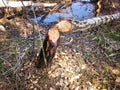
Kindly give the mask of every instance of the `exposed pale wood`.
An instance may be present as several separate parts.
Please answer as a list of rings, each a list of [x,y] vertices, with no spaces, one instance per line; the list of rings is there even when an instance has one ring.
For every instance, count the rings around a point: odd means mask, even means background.
[[[72,24],[68,21],[67,20],[63,20],[61,21],[57,24],[56,25],[59,31],[63,33],[65,33],[70,32],[72,28]]]
[[[2,25],[0,25],[0,31],[5,31],[5,27]]]

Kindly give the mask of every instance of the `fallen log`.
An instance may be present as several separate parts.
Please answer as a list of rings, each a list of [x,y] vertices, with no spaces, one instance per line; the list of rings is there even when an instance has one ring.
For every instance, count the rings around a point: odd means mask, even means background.
[[[94,17],[94,18],[81,21],[75,21],[77,20],[70,21],[66,20],[62,20],[58,23],[52,28],[50,29],[46,35],[46,37],[44,41],[43,40],[43,45],[40,52],[38,57],[37,58],[36,66],[41,68],[42,67],[48,66],[49,63],[53,61],[52,60],[55,55],[56,50],[58,45],[59,45],[60,37],[60,35],[58,31],[63,32],[61,33],[72,32],[84,31],[89,29],[100,25],[103,24],[107,23],[115,19],[119,19],[120,17],[120,13],[116,13],[118,14],[107,15],[98,17]],[[74,31],[70,30],[72,29],[72,25],[77,27],[78,29],[79,30],[74,29]]]
[[[85,31],[91,28],[99,26],[99,25],[107,23],[113,20],[116,20],[120,18],[120,13],[116,13],[116,14],[107,15],[96,17],[94,17],[90,19],[88,19],[81,21],[76,20],[72,20],[71,23],[76,26],[76,30],[75,28],[72,32]]]
[[[14,1],[4,0],[0,0],[0,7],[20,7],[33,6],[39,6],[48,7],[52,7],[56,5],[58,4],[56,3],[41,3],[39,2],[35,3],[31,1]]]

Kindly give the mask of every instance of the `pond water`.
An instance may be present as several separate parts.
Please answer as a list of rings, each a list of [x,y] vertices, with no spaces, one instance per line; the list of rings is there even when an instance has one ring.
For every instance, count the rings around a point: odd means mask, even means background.
[[[56,23],[63,19],[74,20],[72,19],[77,20],[82,20],[90,18],[95,16],[95,9],[96,7],[94,3],[90,3],[89,1],[91,0],[86,0],[86,2],[82,2],[78,1],[80,2],[77,1],[72,3],[71,6],[67,7],[68,8],[63,9],[59,12],[55,13],[53,13],[49,15],[43,20],[42,21],[41,23],[41,18],[45,15],[40,16],[35,19],[31,19],[34,20],[36,22],[37,21],[39,25],[44,25],[42,26],[47,25],[48,25],[52,23]]]

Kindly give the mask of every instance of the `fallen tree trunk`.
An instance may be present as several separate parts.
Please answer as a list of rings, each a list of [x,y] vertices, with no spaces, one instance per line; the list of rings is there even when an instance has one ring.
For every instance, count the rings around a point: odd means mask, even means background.
[[[71,32],[71,31],[72,27],[72,25],[77,27],[78,29],[77,31],[74,27],[74,31],[72,31],[73,32],[84,31],[94,27],[98,26],[102,24],[107,23],[115,19],[119,19],[120,17],[120,13],[116,13],[118,14],[107,15],[98,17],[94,17],[94,18],[81,21],[72,21],[62,20],[58,23],[52,28],[50,29],[46,35],[46,37],[44,41],[43,42],[43,47],[42,47],[38,57],[37,59],[36,66],[41,68],[42,67],[48,66],[48,65],[52,60],[55,54],[57,47],[59,44],[60,35],[58,31],[62,32],[63,33]]]
[[[113,20],[116,20],[120,18],[120,13],[115,13],[117,14],[108,15],[96,17],[89,19],[84,20],[82,21],[72,20],[71,23],[75,25],[77,27],[77,31],[75,28],[72,32],[84,31],[89,29],[100,25],[103,24],[107,23]]]
[[[48,7],[52,7],[58,4],[56,3],[41,3],[39,2],[35,3],[31,1],[12,1],[4,0],[0,0],[0,7],[22,7],[26,6],[24,7],[29,6],[41,6]]]

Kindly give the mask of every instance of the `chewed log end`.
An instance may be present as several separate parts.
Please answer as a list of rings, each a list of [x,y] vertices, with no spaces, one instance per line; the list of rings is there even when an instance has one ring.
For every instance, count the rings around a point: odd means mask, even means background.
[[[53,28],[50,29],[46,35],[46,37],[44,41],[43,42],[43,46],[40,51],[38,58],[37,56],[37,61],[36,66],[42,68],[43,66],[43,68],[48,66],[52,61],[52,60],[55,55],[58,44],[59,46],[60,38],[60,33],[58,32],[66,33],[71,31],[72,30],[72,26],[71,22],[70,22],[66,20],[61,20],[60,22],[56,24]]]
[[[55,30],[51,29],[51,31],[50,29],[46,35],[46,37],[44,41],[43,42],[43,46],[40,51],[39,56],[37,58],[36,67],[40,68],[44,68],[48,66],[52,61],[52,60],[55,55],[57,47],[59,43],[60,37],[58,30]]]

